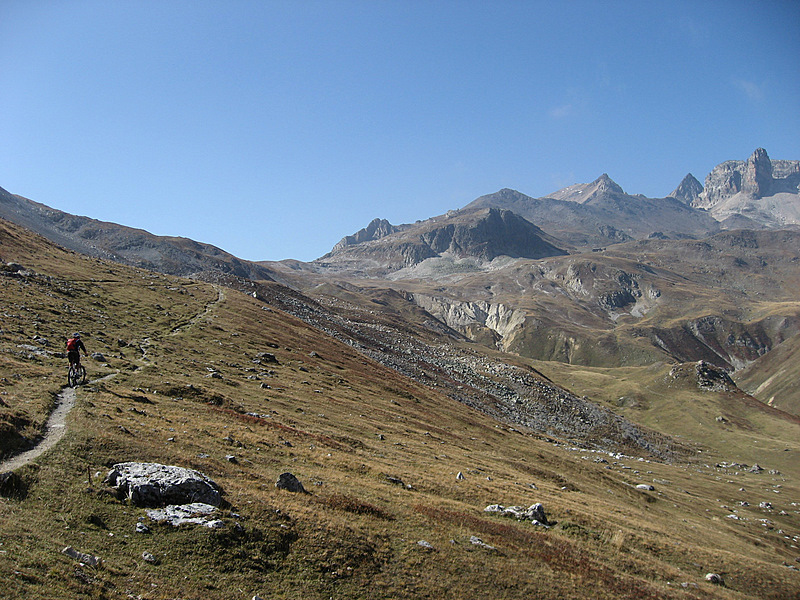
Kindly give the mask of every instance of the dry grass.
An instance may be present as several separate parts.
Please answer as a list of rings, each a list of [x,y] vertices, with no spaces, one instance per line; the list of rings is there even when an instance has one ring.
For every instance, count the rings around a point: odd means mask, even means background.
[[[84,330],[90,351],[104,352],[108,367],[89,361],[91,383],[79,389],[66,437],[55,449],[17,472],[13,489],[0,498],[0,567],[8,598],[252,598],[468,598],[787,598],[800,593],[800,577],[781,563],[792,563],[798,552],[797,467],[782,469],[783,475],[726,472],[702,461],[683,464],[648,463],[557,447],[531,432],[515,431],[367,359],[350,348],[251,297],[201,283],[152,274],[67,253],[0,222],[0,259],[17,261],[38,274],[24,278],[1,277],[4,319],[0,336],[0,412],[7,423],[26,417],[20,436],[33,438],[63,380],[64,358],[21,355],[19,346],[39,335],[55,343],[73,330]],[[223,529],[153,527],[150,534],[134,533],[143,510],[120,502],[106,490],[101,478],[112,464],[127,460],[155,461],[200,469],[226,490]],[[556,526],[545,529],[483,513],[489,503],[529,505],[541,501]],[[797,443],[791,425],[770,438],[768,425],[746,413],[758,430],[757,443]],[[59,552],[68,545],[105,559],[101,568],[84,567]],[[310,494],[293,494],[274,488],[278,474],[294,472]],[[728,587],[716,587],[702,581],[709,570],[724,574]],[[636,483],[654,483],[655,492],[636,490]],[[757,508],[763,498],[773,502],[773,512]],[[495,550],[469,543],[476,535]],[[142,552],[154,554],[158,564],[143,561]],[[631,388],[644,385],[642,377],[632,375]],[[752,431],[730,437],[740,444]],[[601,382],[584,374],[574,381]],[[734,509],[743,519],[727,519]],[[632,415],[650,414],[622,407]],[[749,508],[736,504],[751,497]]]

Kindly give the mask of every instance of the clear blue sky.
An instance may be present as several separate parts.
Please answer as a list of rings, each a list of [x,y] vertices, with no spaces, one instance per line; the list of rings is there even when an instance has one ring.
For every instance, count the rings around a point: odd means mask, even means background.
[[[479,196],[509,187],[537,197],[571,184],[589,182],[606,172],[629,193],[666,196],[689,171],[701,180],[718,162],[746,158],[759,146],[773,158],[800,159],[800,1],[573,2],[373,0],[351,1],[139,0],[133,1],[0,0],[0,187],[67,212],[212,243],[240,257],[255,260],[314,259],[377,216],[398,225],[460,208]]]

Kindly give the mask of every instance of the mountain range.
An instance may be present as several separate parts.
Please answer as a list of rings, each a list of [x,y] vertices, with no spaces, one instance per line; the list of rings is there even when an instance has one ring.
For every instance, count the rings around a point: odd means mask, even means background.
[[[459,210],[411,224],[394,225],[377,218],[360,231],[344,237],[328,254],[314,261],[251,262],[239,259],[216,247],[183,238],[157,237],[143,231],[61,212],[0,189],[0,217],[19,223],[72,250],[166,273],[215,281],[276,281],[314,297],[324,290],[327,296],[350,298],[355,291],[390,290],[454,333],[493,349],[535,359],[603,367],[644,365],[661,360],[703,360],[732,372],[753,373],[751,365],[800,332],[800,317],[795,289],[800,289],[796,249],[800,247],[800,161],[770,160],[765,150],[759,148],[745,161],[726,161],[709,172],[704,186],[689,173],[670,195],[660,199],[628,194],[605,173],[589,184],[575,184],[541,198],[532,198],[509,188],[476,199]],[[770,389],[789,377],[785,369],[761,377],[759,397],[771,399]],[[792,389],[772,402],[800,413],[800,393]]]
[[[606,174],[537,199],[506,188],[433,218],[398,226],[378,217],[314,261],[249,262],[213,246],[64,213],[0,189],[0,460],[47,438],[49,415],[67,394],[60,339],[66,331],[83,330],[91,355],[85,359],[92,381],[70,393],[75,403],[56,451],[0,475],[0,571],[9,574],[6,596],[98,598],[258,597],[437,598],[784,598],[797,596],[800,535],[800,391],[800,224],[799,161],[772,161],[760,148],[748,160],[723,162],[700,183],[691,173],[664,199],[628,194]],[[162,525],[103,474],[135,462],[200,470],[224,498],[211,526],[188,504],[184,526]],[[305,482],[292,493],[276,486],[291,474]]]

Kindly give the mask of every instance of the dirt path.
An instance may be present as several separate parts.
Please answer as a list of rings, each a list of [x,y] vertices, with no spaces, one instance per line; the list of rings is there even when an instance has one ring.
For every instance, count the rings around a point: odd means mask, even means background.
[[[75,404],[76,396],[76,388],[64,387],[57,396],[56,405],[47,420],[43,436],[34,447],[17,455],[0,462],[0,474],[15,470],[31,462],[58,443],[63,437],[66,432],[66,417]],[[87,383],[94,383],[114,377],[117,373],[112,373]]]
[[[0,473],[11,471],[15,470],[29,463],[54,446],[64,436],[66,429],[66,416],[74,405],[76,396],[74,388],[66,387],[58,394],[56,407],[50,415],[46,423],[44,435],[35,447],[0,463]]]
[[[75,404],[76,394],[75,388],[65,387],[57,396],[56,406],[47,421],[43,437],[33,448],[0,462],[0,474],[13,471],[31,462],[50,449],[62,439],[66,431],[66,416]],[[177,335],[187,328],[192,326],[212,312],[216,306],[225,301],[226,295],[224,290],[221,286],[215,285],[219,297],[205,306],[204,310],[196,315],[187,323],[174,329],[169,335]],[[110,374],[96,381],[98,381],[112,377],[116,374]],[[145,344],[145,355],[146,353],[146,346],[150,344],[148,339]]]
[[[170,335],[177,335],[198,323],[202,319],[206,317],[220,304],[225,301],[226,297],[225,289],[221,286],[216,284],[212,284],[218,293],[218,298],[210,302],[205,306],[203,311],[197,314],[187,322],[177,326],[171,331]]]

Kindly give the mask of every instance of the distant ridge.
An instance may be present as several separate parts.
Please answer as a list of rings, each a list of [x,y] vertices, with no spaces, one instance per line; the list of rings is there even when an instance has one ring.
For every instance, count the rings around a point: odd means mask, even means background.
[[[514,190],[505,189],[493,194],[482,196],[466,206],[465,210],[494,207],[513,211],[535,224],[551,235],[580,250],[637,239],[644,239],[653,235],[674,239],[705,236],[720,230],[719,224],[712,216],[673,197],[655,198],[628,194],[605,173],[591,183],[572,185],[541,198],[532,198]]]
[[[321,268],[338,270],[343,269],[384,275],[445,254],[458,258],[470,257],[483,261],[490,261],[500,256],[519,258],[541,258],[566,254],[564,250],[557,246],[557,241],[549,237],[538,227],[511,211],[497,208],[455,211],[447,215],[410,225],[395,227],[376,219],[365,229],[337,244],[331,252],[314,262]]]
[[[14,194],[0,187],[0,217],[23,226],[66,248],[84,254],[172,275],[189,276],[205,273],[219,273],[257,280],[271,280],[273,272],[265,267],[238,258],[214,246],[181,237],[156,236],[146,231],[63,212]]]

